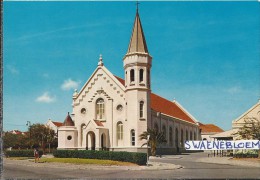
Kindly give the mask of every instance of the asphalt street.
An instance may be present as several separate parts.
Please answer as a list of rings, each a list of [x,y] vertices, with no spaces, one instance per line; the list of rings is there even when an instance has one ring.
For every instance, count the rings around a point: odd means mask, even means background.
[[[198,162],[198,159],[205,158],[206,154],[204,153],[195,153],[197,154],[169,156],[164,156],[161,158],[154,158],[150,159],[150,162],[159,162],[180,165],[183,167],[174,169],[162,168],[157,170],[144,167],[107,167],[107,168],[99,166],[97,167],[86,165],[58,164],[60,163],[40,163],[28,162],[9,160],[4,160],[4,171],[3,178],[8,179],[19,179],[17,178],[26,179],[63,179],[67,178],[80,179],[115,178],[123,179],[124,178],[133,179],[137,178],[158,179],[167,179],[171,178],[176,179],[205,178],[220,178],[224,179],[229,178],[246,179],[251,178],[255,179],[260,177],[259,167],[238,165],[212,163]]]

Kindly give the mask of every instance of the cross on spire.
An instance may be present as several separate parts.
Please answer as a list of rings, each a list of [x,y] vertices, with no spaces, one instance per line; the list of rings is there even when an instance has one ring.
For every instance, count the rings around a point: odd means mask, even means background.
[[[138,6],[140,3],[139,4],[138,0],[136,2],[136,10],[138,13]]]

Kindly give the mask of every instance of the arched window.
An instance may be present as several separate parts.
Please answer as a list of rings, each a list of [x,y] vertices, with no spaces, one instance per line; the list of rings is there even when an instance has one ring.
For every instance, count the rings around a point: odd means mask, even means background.
[[[165,139],[166,137],[166,127],[167,126],[163,125],[162,129]]]
[[[82,124],[81,125],[81,147],[83,143],[83,131],[86,126],[84,123]]]
[[[131,130],[131,145],[134,146],[135,146],[135,130]]]
[[[145,70],[141,69],[139,71],[139,82],[143,82],[143,75],[144,71]]]
[[[181,147],[183,147],[184,140],[184,136],[183,129],[181,129]]]
[[[126,86],[128,82],[127,79],[128,81],[127,74],[127,70],[125,73],[125,86]]]
[[[176,127],[175,132],[175,146],[178,147],[179,147],[179,138],[178,129]]]
[[[139,108],[140,112],[140,118],[143,118],[144,116],[144,102],[142,101],[140,101],[140,110]]]
[[[135,80],[135,76],[134,69],[131,69],[130,72],[130,82],[134,82]]]
[[[96,118],[99,119],[105,119],[104,114],[105,111],[104,100],[100,98],[100,100],[99,98],[96,102]]]
[[[157,132],[159,130],[158,125],[156,122],[154,125],[154,128]]]
[[[117,127],[117,139],[119,140],[123,140],[123,123],[122,122],[118,122]]]
[[[170,146],[172,146],[172,142],[173,138],[172,140],[173,135],[172,128],[171,126],[169,129],[169,142]]]

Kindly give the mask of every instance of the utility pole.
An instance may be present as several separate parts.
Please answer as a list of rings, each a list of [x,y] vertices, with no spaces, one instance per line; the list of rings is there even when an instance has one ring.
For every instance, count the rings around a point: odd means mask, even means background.
[[[149,141],[150,135],[147,135],[147,166],[149,166]]]
[[[29,146],[31,150],[31,122],[29,121],[27,121],[26,126],[28,126],[29,132]]]

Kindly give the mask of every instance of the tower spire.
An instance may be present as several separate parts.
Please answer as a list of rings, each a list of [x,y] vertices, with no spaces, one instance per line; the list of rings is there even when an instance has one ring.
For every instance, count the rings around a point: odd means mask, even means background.
[[[136,53],[148,53],[148,50],[145,38],[143,31],[142,24],[141,26],[141,21],[139,16],[138,7],[139,2],[137,0],[136,5],[136,14],[134,24],[132,31],[132,33],[130,41],[128,48],[127,54]]]

